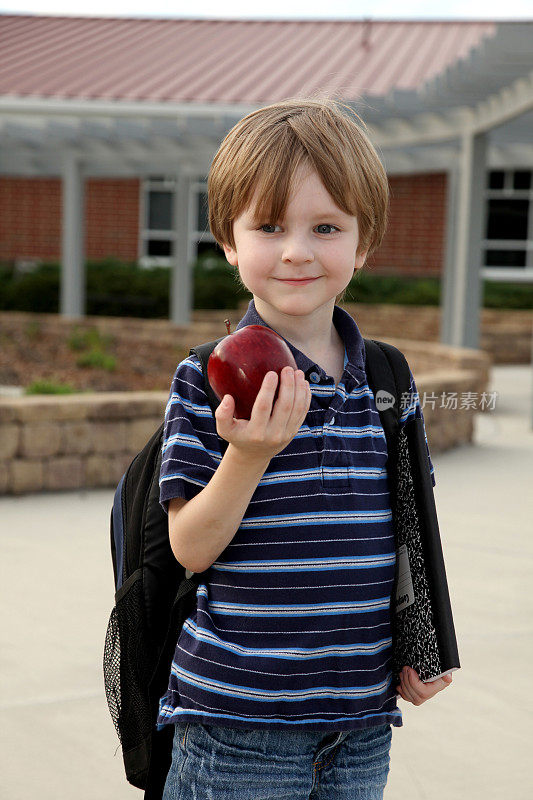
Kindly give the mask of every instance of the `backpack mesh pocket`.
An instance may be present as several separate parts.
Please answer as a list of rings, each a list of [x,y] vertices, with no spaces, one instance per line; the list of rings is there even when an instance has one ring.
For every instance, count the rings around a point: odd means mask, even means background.
[[[103,667],[105,688],[108,705],[124,753],[137,747],[149,736],[155,722],[152,717],[148,696],[148,687],[154,665],[147,663],[147,637],[143,607],[143,591],[142,570],[137,570],[120,589],[116,596],[116,603],[111,613],[105,639]]]

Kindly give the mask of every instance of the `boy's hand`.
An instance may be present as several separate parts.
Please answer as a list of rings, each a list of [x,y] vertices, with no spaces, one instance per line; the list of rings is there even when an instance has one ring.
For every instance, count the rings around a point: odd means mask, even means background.
[[[416,706],[420,705],[451,684],[452,680],[452,673],[441,678],[426,683],[422,682],[414,669],[404,666],[400,674],[400,686],[396,686],[396,690],[404,700],[411,702]]]
[[[235,402],[231,395],[225,395],[215,413],[217,433],[247,457],[256,460],[268,462],[275,455],[283,450],[293,438],[304,421],[311,402],[311,390],[302,370],[295,370],[291,367],[284,367],[281,373],[280,389],[273,410],[272,405],[278,381],[278,374],[272,371],[266,374],[252,409],[250,421],[233,418]]]

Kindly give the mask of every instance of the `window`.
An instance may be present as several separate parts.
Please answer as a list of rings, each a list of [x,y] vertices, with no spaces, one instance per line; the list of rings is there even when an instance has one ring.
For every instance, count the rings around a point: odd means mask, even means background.
[[[533,270],[533,189],[532,172],[527,170],[493,170],[488,173],[486,195],[486,222],[484,234],[484,264],[487,269],[486,277],[490,277],[490,270],[497,270],[508,273],[509,278],[518,276],[528,268]]]
[[[141,203],[142,222],[141,229],[141,263],[147,266],[158,264],[168,265],[174,254],[174,245],[176,236],[174,218],[176,207],[176,179],[157,176],[152,176],[143,184]]]
[[[153,230],[172,230],[173,206],[174,197],[172,191],[149,190],[148,217],[148,227]]]
[[[152,176],[142,184],[141,205],[140,263],[147,267],[156,265],[171,266],[176,253],[176,226],[175,217],[177,210],[177,181],[175,177]],[[189,206],[190,221],[189,240],[189,253],[192,262],[203,252],[215,252],[219,255],[223,255],[209,230],[208,221],[207,190],[207,177],[190,183]]]
[[[208,217],[208,208],[206,187],[199,185],[197,193],[197,219],[198,221],[197,228],[199,232],[209,232]]]
[[[224,258],[223,251],[219,247],[209,229],[208,216],[207,178],[193,183],[192,188],[194,208],[194,212],[196,215],[196,222],[194,236],[197,257],[209,253]]]

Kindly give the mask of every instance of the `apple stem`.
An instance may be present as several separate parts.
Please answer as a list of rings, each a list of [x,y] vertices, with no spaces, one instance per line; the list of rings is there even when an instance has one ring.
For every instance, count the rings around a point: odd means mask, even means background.
[[[230,335],[231,331],[230,330],[230,324],[231,324],[229,319],[225,319],[224,322],[226,326],[228,335]]]

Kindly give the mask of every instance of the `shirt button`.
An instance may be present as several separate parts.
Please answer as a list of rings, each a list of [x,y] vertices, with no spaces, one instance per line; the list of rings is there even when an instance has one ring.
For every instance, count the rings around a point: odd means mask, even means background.
[[[312,383],[318,383],[318,382],[320,378],[319,374],[316,372],[314,371],[310,373],[309,378]]]

